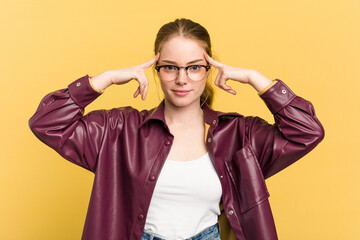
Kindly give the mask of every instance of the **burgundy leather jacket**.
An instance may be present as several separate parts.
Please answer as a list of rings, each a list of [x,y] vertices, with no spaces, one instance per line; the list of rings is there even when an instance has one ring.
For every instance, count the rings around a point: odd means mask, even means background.
[[[95,173],[94,183],[82,237],[87,240],[140,240],[142,235],[149,205],[156,182],[173,142],[173,136],[169,131],[164,118],[164,101],[156,109],[139,111],[130,107],[115,108],[110,110],[95,110],[83,116],[84,108],[101,94],[92,88],[86,75],[71,83],[68,88],[50,93],[43,98],[36,112],[29,121],[30,128],[39,139],[70,161]],[[205,122],[210,126],[206,138],[206,145],[221,182],[223,213],[226,217],[236,238],[240,240],[249,240],[278,239],[268,199],[269,194],[264,180],[290,165],[313,149],[324,138],[324,129],[316,117],[311,103],[296,95],[278,78],[276,83],[260,96],[273,114],[276,122],[273,126],[258,117],[247,117],[234,113],[224,113],[215,111],[205,104],[203,108]]]

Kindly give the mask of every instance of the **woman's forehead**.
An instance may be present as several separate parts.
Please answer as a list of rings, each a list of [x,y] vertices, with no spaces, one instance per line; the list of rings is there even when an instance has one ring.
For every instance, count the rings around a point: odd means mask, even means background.
[[[185,54],[194,53],[194,54],[203,52],[204,50],[203,46],[198,41],[186,38],[176,37],[174,37],[163,44],[160,51],[163,54],[176,54],[183,53]]]
[[[186,64],[194,64],[192,63],[205,64],[206,62],[203,54],[205,50],[200,42],[193,39],[186,38],[177,36],[170,39],[163,44],[160,51],[160,57],[159,62],[163,64],[165,63],[181,65]]]
[[[201,64],[205,63],[205,59],[203,57],[202,59],[200,58],[196,59],[186,62],[186,61],[179,62],[169,59],[162,59],[158,60],[161,61],[163,63],[176,64],[174,65],[179,64],[181,65],[182,63],[187,64],[196,64],[203,63]]]

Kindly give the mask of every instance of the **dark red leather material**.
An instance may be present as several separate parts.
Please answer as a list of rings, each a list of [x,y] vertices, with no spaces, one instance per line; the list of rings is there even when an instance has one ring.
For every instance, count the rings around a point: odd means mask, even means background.
[[[93,111],[83,117],[84,107],[101,95],[92,89],[87,75],[71,83],[68,88],[50,93],[43,98],[36,112],[29,121],[30,128],[39,139],[70,161],[95,173],[94,183],[82,238],[88,240],[140,240],[142,235],[149,205],[157,179],[172,145],[173,138],[166,125],[164,117],[164,101],[156,109],[140,111],[129,107]],[[208,131],[206,144],[222,185],[222,202],[225,212],[236,238],[241,240],[246,239],[250,240],[277,239],[276,229],[268,200],[269,194],[264,180],[292,164],[313,149],[324,138],[324,129],[316,117],[311,103],[295,95],[281,80],[260,96],[274,115],[275,124],[271,125],[257,117],[245,117],[239,114],[213,111],[207,104],[203,106],[205,122],[211,126]]]

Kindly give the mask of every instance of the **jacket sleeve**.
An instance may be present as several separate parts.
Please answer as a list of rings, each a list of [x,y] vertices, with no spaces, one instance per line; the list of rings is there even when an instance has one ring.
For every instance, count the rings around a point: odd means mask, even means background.
[[[278,172],[290,165],[305,155],[318,145],[318,144],[324,137],[324,129],[317,118],[312,104],[308,101],[296,95],[280,80],[276,79],[278,83],[275,84],[260,96],[274,116],[275,124],[271,125],[261,118],[255,117],[250,117],[246,118],[246,129],[247,137],[258,160],[265,179]]]
[[[66,159],[90,171],[95,172],[97,157],[100,150],[108,122],[108,115],[105,110],[100,110],[91,112],[83,117],[85,105],[86,106],[98,97],[100,93],[95,91],[90,85],[88,75],[78,79],[72,83],[67,88],[50,93],[43,98],[35,114],[30,118],[29,123],[30,128],[36,136],[43,142],[55,150]]]

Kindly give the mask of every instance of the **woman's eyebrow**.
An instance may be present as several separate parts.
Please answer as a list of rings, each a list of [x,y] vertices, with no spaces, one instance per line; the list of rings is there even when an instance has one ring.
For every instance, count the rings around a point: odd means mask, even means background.
[[[204,59],[198,59],[191,61],[186,64],[191,64],[199,61],[206,60]],[[176,62],[169,60],[160,60],[167,63],[176,64],[178,64]]]

